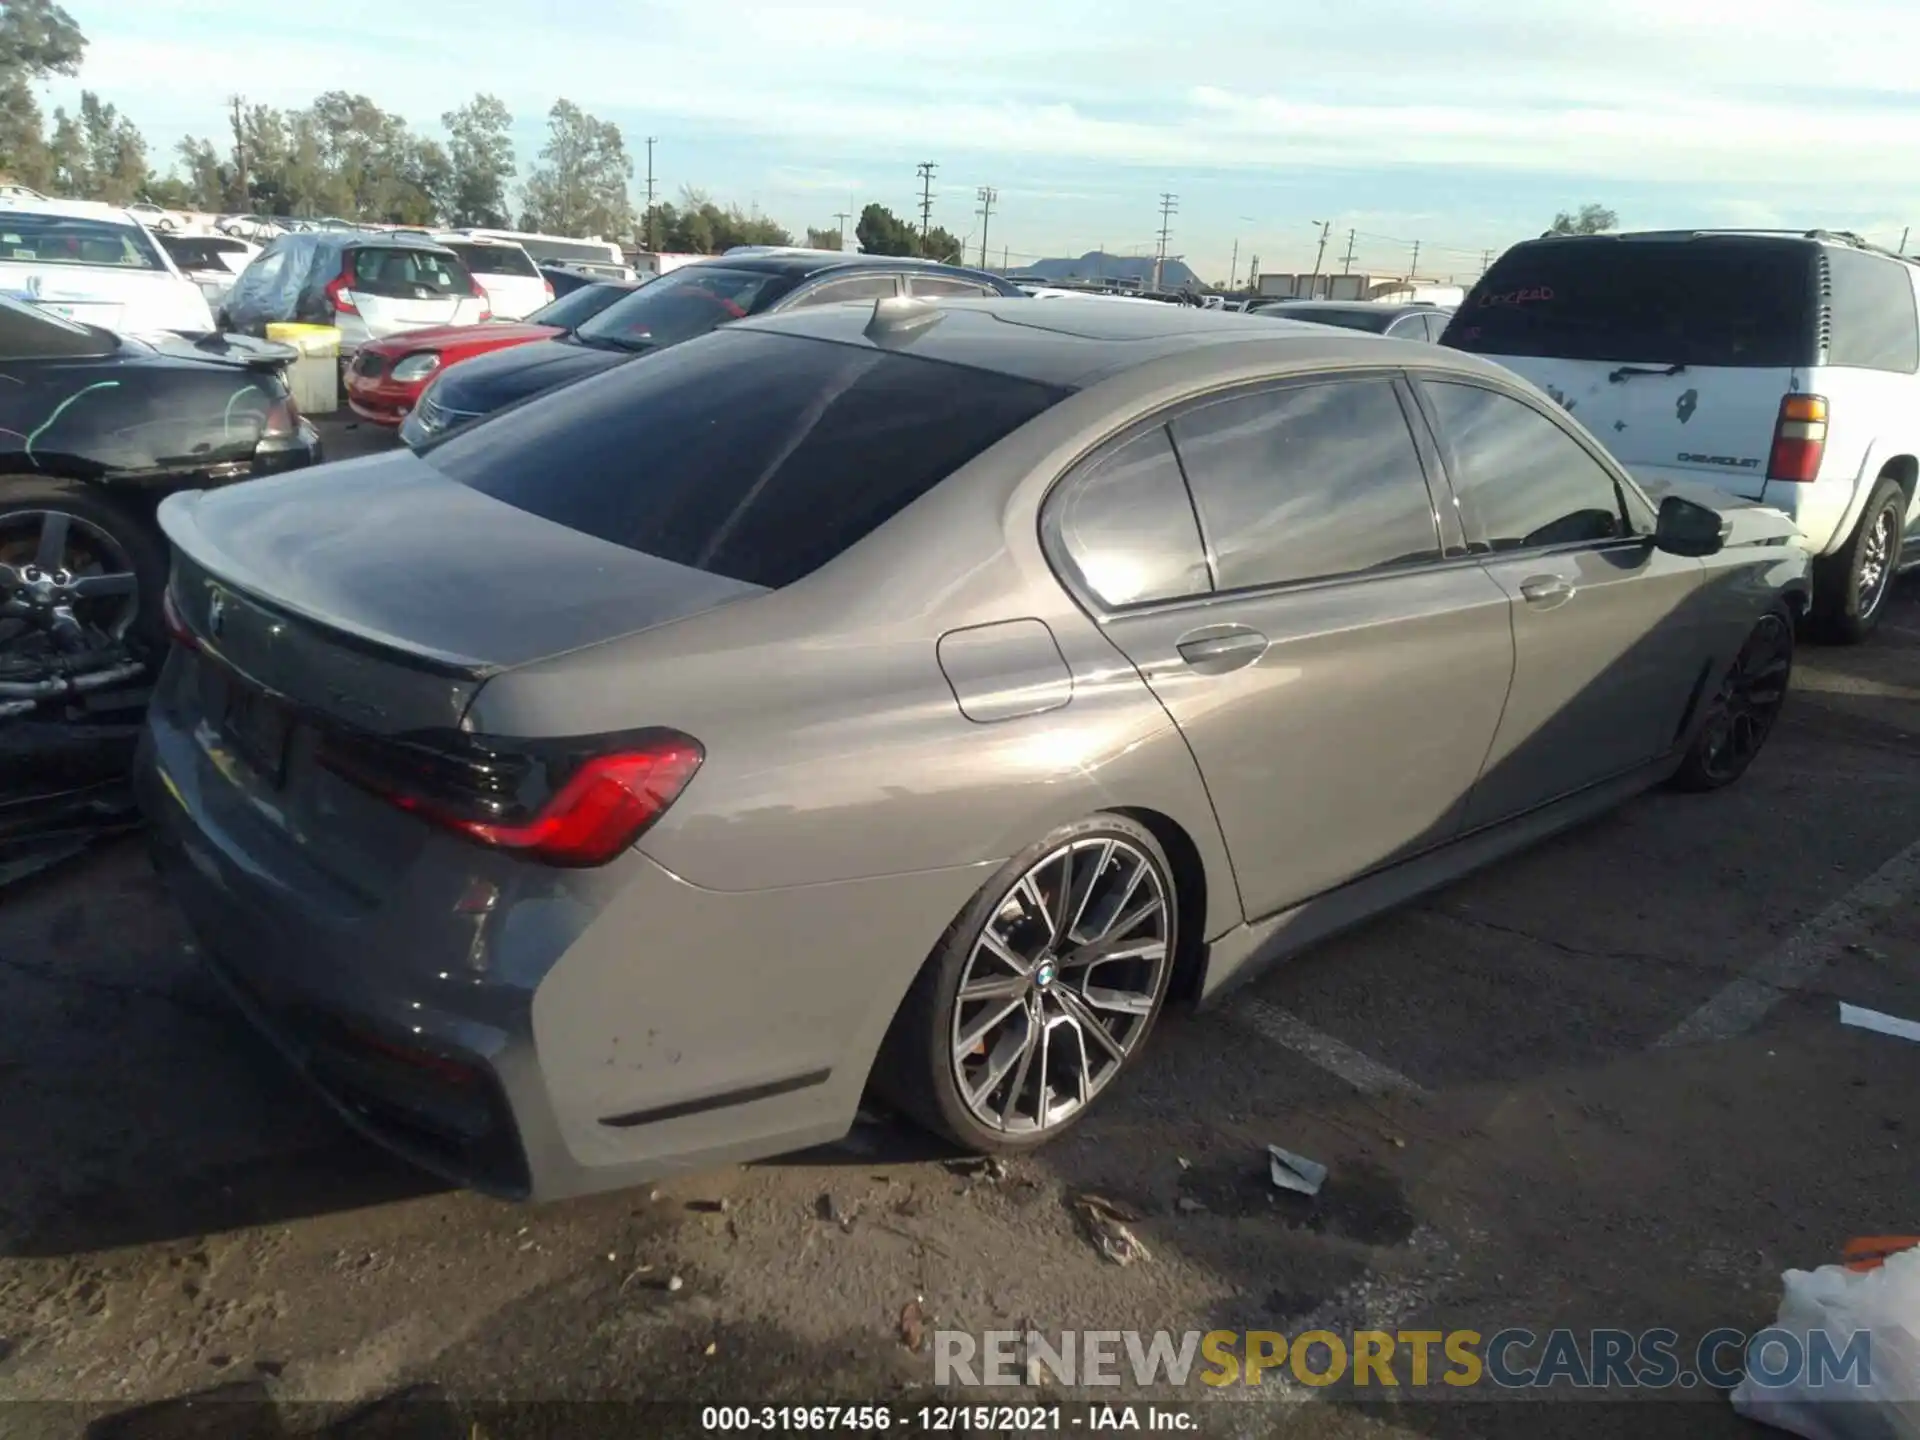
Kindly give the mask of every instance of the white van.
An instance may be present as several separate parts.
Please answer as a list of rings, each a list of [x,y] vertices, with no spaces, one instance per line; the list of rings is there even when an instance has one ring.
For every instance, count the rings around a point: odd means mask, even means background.
[[[1789,513],[1816,554],[1814,615],[1832,639],[1863,639],[1880,618],[1893,574],[1920,558],[1920,266],[1848,236],[1822,232],[1671,231],[1599,236],[1545,237],[1512,247],[1476,284],[1442,336],[1442,343],[1494,358],[1546,390],[1645,483],[1703,482]]]

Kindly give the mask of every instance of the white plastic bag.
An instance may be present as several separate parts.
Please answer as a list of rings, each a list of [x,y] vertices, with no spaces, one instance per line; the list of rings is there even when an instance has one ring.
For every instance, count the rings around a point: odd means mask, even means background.
[[[1809,1363],[1777,1385],[1767,1385],[1750,1372],[1731,1394],[1736,1413],[1811,1440],[1920,1440],[1920,1248],[1895,1253],[1876,1269],[1858,1272],[1833,1264],[1812,1271],[1788,1270],[1783,1277],[1784,1293],[1775,1327],[1796,1338],[1803,1358],[1819,1349],[1839,1357],[1857,1332],[1869,1334],[1865,1377],[1816,1375]],[[1769,1365],[1777,1370],[1791,1347],[1782,1345]],[[1824,1345],[1809,1337],[1820,1331]]]

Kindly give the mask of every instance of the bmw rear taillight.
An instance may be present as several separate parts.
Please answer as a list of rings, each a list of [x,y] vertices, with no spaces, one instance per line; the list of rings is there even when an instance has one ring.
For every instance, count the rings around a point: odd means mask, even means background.
[[[549,865],[580,868],[603,865],[629,848],[677,800],[705,758],[700,743],[676,731],[654,729],[589,741],[521,741],[462,735],[392,737],[334,734],[324,737],[318,757],[327,768],[403,810],[482,845]]]
[[[350,272],[343,272],[325,285],[324,291],[327,301],[335,312],[345,314],[359,314],[356,301],[350,288],[351,276]]]
[[[1772,444],[1767,480],[1795,483],[1811,483],[1817,479],[1822,463],[1828,428],[1828,405],[1824,397],[1790,393],[1782,398]]]

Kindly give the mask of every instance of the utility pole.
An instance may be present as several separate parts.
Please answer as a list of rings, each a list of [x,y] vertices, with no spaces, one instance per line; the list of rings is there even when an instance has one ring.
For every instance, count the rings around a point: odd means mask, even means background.
[[[237,195],[237,208],[243,210],[251,209],[251,203],[244,129],[244,98],[236,93],[229,100],[234,147]]]
[[[930,228],[931,200],[931,187],[934,175],[938,167],[935,162],[922,162],[916,168],[922,184],[920,247],[922,256],[926,256]]]
[[[836,212],[834,216],[839,225],[839,246],[841,251],[845,252],[846,225],[853,216],[848,212]]]
[[[645,247],[650,253],[655,250],[654,222],[656,193],[654,171],[654,150],[658,137],[647,136],[646,140],[647,158],[645,230]]]
[[[1238,241],[1236,236],[1233,242],[1232,256],[1229,269],[1227,290],[1232,291],[1235,287],[1235,281],[1237,274]]]
[[[1352,275],[1352,267],[1355,253],[1357,230],[1349,229],[1349,241],[1344,260],[1342,274]]]
[[[1257,254],[1251,254],[1249,263],[1247,288],[1251,294],[1257,292],[1259,269],[1259,258]]]
[[[1484,274],[1490,267],[1493,256],[1491,249],[1483,250],[1481,273]]]
[[[1408,278],[1409,283],[1417,283],[1418,275],[1418,264],[1421,244],[1417,239],[1413,244],[1411,266]]]
[[[976,193],[981,203],[980,215],[982,223],[980,246],[980,268],[984,270],[987,266],[987,244],[988,228],[993,207],[997,199],[997,192],[992,186],[981,186]]]
[[[1315,264],[1310,283],[1308,298],[1318,298],[1318,282],[1331,229],[1331,222],[1311,222],[1320,224],[1320,233]]]
[[[1003,246],[1003,272],[1010,269],[1010,246]]]
[[[1158,236],[1158,247],[1153,272],[1153,290],[1161,290],[1163,283],[1163,272],[1171,230],[1171,217],[1178,211],[1178,197],[1170,192],[1163,192],[1160,198],[1161,227]]]
[[[1906,252],[1911,226],[1904,227],[1898,253],[1904,256]]]

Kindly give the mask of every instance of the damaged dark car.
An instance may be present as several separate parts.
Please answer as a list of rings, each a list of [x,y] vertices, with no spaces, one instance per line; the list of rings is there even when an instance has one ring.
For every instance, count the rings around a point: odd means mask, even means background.
[[[163,600],[170,555],[154,514],[164,496],[310,465],[322,458],[318,434],[297,412],[285,383],[286,348],[232,336],[130,338],[70,320],[0,294],[0,885],[72,853],[99,835],[132,822],[124,785],[150,683],[165,650]]]

